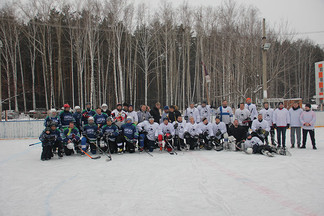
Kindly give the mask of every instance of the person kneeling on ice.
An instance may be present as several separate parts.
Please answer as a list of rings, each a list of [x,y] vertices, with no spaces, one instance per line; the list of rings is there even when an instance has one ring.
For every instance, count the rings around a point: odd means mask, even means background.
[[[74,154],[74,148],[79,154],[80,150],[78,147],[78,146],[80,142],[80,135],[79,130],[75,127],[74,122],[70,122],[68,128],[66,128],[63,132],[63,143],[65,155],[70,156],[68,155]]]
[[[235,142],[237,151],[240,150],[241,146],[241,144],[246,137],[246,133],[245,129],[241,126],[240,126],[238,121],[236,118],[233,123],[229,128],[228,133],[229,136],[229,140],[232,140],[232,142]]]
[[[193,116],[190,116],[189,119],[189,123],[186,124],[184,138],[186,139],[186,143],[189,144],[190,147],[189,148],[190,150],[194,150],[194,148],[198,147],[198,143],[199,135],[201,132],[200,127],[199,129],[197,122],[196,124]]]
[[[270,153],[277,152],[268,145],[264,145],[262,141],[256,136],[252,137],[252,134],[248,133],[247,134],[247,138],[243,144],[242,146],[242,150],[250,154],[263,154],[271,157],[274,156]]]
[[[53,150],[54,148],[58,148],[58,155],[60,158],[63,157],[62,150],[63,149],[62,144],[62,139],[60,135],[60,131],[57,127],[56,123],[52,122],[41,134],[39,138],[42,143],[42,147],[41,160],[50,160],[53,156]]]
[[[159,127],[158,135],[158,139],[160,150],[161,152],[163,148],[163,143],[162,141],[164,140],[166,145],[165,148],[166,148],[168,152],[172,152],[173,148],[172,138],[175,134],[174,126],[170,123],[169,124],[169,119],[166,117],[165,117]]]
[[[178,151],[181,151],[181,148],[183,148],[187,149],[187,145],[185,144],[184,139],[185,127],[187,123],[184,121],[183,120],[183,119],[181,115],[177,117],[177,121],[173,122],[173,124],[175,131],[175,136],[174,141]]]
[[[87,119],[88,123],[88,124],[85,125],[83,129],[83,136],[81,140],[81,142],[82,150],[86,152],[88,148],[88,145],[90,145],[90,149],[92,154],[96,154],[96,144],[97,138],[99,134],[98,127],[94,122],[94,118],[91,116]]]
[[[159,124],[155,122],[153,117],[151,117],[150,116],[149,121],[144,121],[138,124],[137,127],[138,130],[140,134],[139,141],[139,151],[143,151],[143,150],[145,146],[145,140],[147,140],[147,142],[148,150],[152,153],[155,147],[155,142],[156,138],[158,135]]]
[[[137,142],[138,136],[138,132],[135,125],[132,122],[132,117],[127,117],[126,119],[126,123],[121,126],[121,133],[123,137],[123,140],[126,144],[126,151],[128,151],[130,153],[134,153],[135,151],[135,147]],[[118,147],[118,151],[120,154],[123,150],[123,146],[118,142],[117,143]]]
[[[262,114],[258,114],[258,118],[254,120],[253,119],[252,125],[251,127],[253,132],[252,133],[253,136],[257,136],[263,143],[265,140],[268,141],[268,137],[270,129],[268,122],[263,119],[263,115]]]
[[[200,127],[201,133],[200,135],[199,133],[199,137],[201,141],[200,144],[200,149],[204,148],[211,151],[212,147],[211,143],[210,138],[214,136],[213,135],[212,124],[209,123],[207,118],[205,116],[202,120],[202,122],[198,124],[199,129]]]
[[[119,130],[117,126],[114,124],[113,123],[113,119],[110,117],[108,117],[106,122],[107,124],[102,127],[101,130],[101,136],[103,136],[104,144],[103,146],[100,142],[100,147],[105,153],[108,149],[109,146],[110,152],[111,154],[116,153],[117,153],[117,147],[116,138],[117,138],[119,134]]]
[[[215,137],[217,143],[221,143],[221,140],[224,139],[223,147],[226,149],[231,150],[235,150],[233,146],[229,146],[228,141],[228,135],[225,123],[220,121],[220,117],[218,116],[216,116],[215,121],[216,122],[212,124],[212,130]]]

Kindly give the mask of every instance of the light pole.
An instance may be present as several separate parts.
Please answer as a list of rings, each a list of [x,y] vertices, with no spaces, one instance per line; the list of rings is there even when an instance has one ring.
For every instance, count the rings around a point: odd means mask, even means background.
[[[1,40],[0,41],[0,116],[1,114],[0,119],[1,122],[2,120],[2,84],[1,86],[2,82],[1,75],[2,77],[1,68],[1,60],[2,50],[3,44]]]
[[[271,45],[270,43],[266,43],[266,39],[265,24],[265,19],[263,19],[263,29],[262,34],[263,32],[262,41],[262,55],[263,73],[263,102],[267,102],[268,95],[267,94],[267,57],[266,53],[268,49],[269,49]]]

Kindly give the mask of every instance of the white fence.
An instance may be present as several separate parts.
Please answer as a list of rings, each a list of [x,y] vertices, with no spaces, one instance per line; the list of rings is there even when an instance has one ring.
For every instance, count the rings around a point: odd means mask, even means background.
[[[39,137],[39,136],[44,129],[44,120],[22,120],[20,121],[1,121],[0,124],[0,139],[25,138],[35,138]]]
[[[22,120],[20,121],[1,121],[0,124],[0,139],[4,139],[23,138],[35,138],[39,137],[39,136],[44,129],[44,120]],[[316,126],[324,126],[324,112],[316,112]]]

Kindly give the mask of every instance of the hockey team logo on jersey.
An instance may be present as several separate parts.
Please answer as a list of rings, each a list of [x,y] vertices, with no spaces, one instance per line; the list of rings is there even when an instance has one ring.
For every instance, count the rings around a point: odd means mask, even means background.
[[[125,134],[133,134],[133,130],[129,128],[125,128],[124,131]]]

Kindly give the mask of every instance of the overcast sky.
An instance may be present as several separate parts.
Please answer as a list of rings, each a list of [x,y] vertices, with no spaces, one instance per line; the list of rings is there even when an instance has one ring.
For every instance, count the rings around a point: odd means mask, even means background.
[[[312,40],[317,44],[319,44],[324,48],[324,0],[236,0],[236,2],[240,4],[253,5],[259,9],[261,17],[266,19],[266,24],[276,28],[280,23],[289,22],[291,30],[297,33],[304,33],[294,36],[297,38],[308,38]],[[222,4],[223,0],[187,0],[188,3],[194,6],[204,5],[217,6]],[[143,2],[154,7],[164,0],[133,0],[136,2]],[[177,5],[181,4],[183,1],[174,0],[169,2],[171,2]],[[307,33],[310,32],[318,32],[321,31],[321,33]]]

